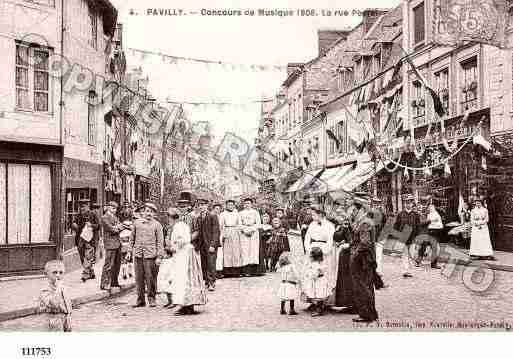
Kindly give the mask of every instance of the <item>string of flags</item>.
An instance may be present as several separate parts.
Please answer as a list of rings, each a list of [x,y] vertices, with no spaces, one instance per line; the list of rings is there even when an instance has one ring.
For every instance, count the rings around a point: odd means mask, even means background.
[[[259,105],[273,101],[273,99],[250,99],[242,102],[220,101],[213,100],[211,101],[186,101],[175,99],[167,98],[166,102],[170,104],[181,105],[187,105],[197,110],[215,107],[220,111],[228,110],[228,108],[233,109],[247,110],[256,106],[254,105]]]
[[[262,64],[245,64],[197,58],[177,56],[156,52],[132,48],[129,48],[128,51],[131,56],[138,57],[142,61],[146,60],[150,57],[160,57],[163,64],[176,65],[193,63],[202,64],[209,69],[213,67],[219,67],[226,71],[262,72],[284,72],[288,69],[286,65]]]

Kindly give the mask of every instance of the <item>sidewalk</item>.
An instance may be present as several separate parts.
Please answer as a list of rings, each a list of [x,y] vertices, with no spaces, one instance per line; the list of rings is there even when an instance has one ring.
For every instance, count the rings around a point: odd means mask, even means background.
[[[43,276],[32,276],[28,278],[21,277],[5,279],[0,281],[0,322],[12,319],[35,314],[36,308],[36,302],[40,291],[44,286],[47,279]],[[96,276],[95,280],[89,280],[84,283],[81,280],[82,269],[73,270],[64,275],[64,282],[68,289],[73,301],[73,305],[76,306],[89,302],[105,299],[111,295],[106,291],[100,290],[100,278],[104,260],[100,258],[94,267]],[[120,283],[122,287],[121,291],[113,292],[111,296],[117,296],[126,292],[135,287],[135,282],[133,277],[125,281],[120,277]]]

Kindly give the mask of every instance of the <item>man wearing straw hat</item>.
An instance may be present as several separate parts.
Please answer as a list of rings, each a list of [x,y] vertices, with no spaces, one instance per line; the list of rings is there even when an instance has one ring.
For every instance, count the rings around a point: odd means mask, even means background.
[[[130,241],[128,259],[132,254],[135,259],[135,275],[137,291],[137,301],[133,308],[146,306],[145,293],[145,286],[147,289],[147,296],[150,307],[155,307],[157,268],[164,255],[163,238],[163,230],[161,224],[153,218],[158,212],[157,207],[152,203],[147,202],[142,213],[142,218],[136,220],[134,223]]]

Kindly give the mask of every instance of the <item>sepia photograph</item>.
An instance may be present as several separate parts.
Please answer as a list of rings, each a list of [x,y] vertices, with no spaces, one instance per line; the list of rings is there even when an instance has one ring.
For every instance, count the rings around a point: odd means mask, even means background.
[[[33,340],[18,347],[18,356],[53,358],[54,346],[29,344],[45,333],[121,333],[138,332],[289,332],[288,339],[301,332],[357,332],[418,332],[509,332],[513,325],[513,6],[512,0],[265,0],[261,1],[201,0],[0,0],[0,220],[0,332],[30,334]]]

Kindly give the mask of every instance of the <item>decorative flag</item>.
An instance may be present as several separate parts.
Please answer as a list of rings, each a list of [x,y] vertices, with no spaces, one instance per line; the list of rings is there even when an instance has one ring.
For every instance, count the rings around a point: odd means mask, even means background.
[[[431,171],[430,167],[426,166],[424,172],[424,173],[426,176],[430,176],[432,175],[432,171]]]
[[[444,166],[444,173],[447,177],[451,175],[451,170],[448,162],[446,162]]]
[[[329,138],[333,140],[335,143],[337,150],[338,151],[340,147],[340,141],[333,132],[329,129],[326,130],[326,131]]]
[[[509,11],[508,0],[436,0],[434,9],[433,38],[434,42],[440,45],[449,46],[459,46],[468,41],[484,43],[503,48],[507,46],[506,30],[508,29],[510,20]]]
[[[473,143],[481,146],[488,151],[490,151],[492,147],[491,143],[484,138],[481,134],[479,134],[473,137]]]
[[[481,165],[482,165],[482,169],[486,171],[487,169],[487,161],[485,156],[482,156]]]
[[[410,180],[409,179],[409,173],[407,168],[405,168],[404,171],[403,175],[406,181]]]
[[[440,98],[435,90],[429,85],[427,81],[424,77],[418,70],[413,63],[409,57],[408,55],[406,59],[415,74],[424,87],[429,93],[433,100],[434,109],[436,113],[437,113],[439,117],[443,117],[445,114],[445,109],[442,103]]]
[[[464,201],[461,190],[459,192],[458,214],[462,212],[463,208]]]

